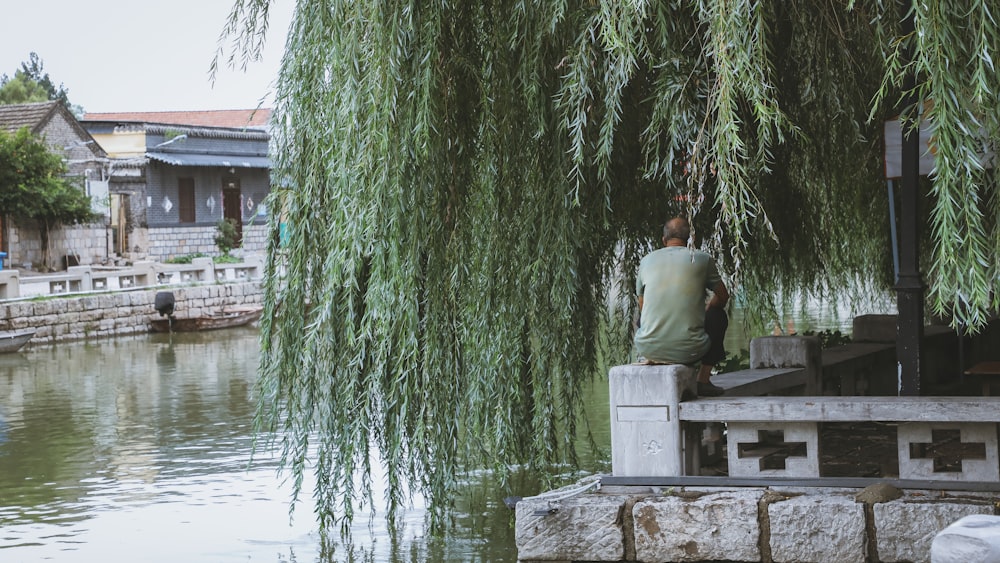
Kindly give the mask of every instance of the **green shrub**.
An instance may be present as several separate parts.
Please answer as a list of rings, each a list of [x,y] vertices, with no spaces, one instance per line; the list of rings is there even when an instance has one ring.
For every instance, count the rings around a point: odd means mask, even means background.
[[[192,254],[178,256],[164,260],[164,263],[171,264],[191,264],[194,258],[206,257],[206,255],[202,253],[194,253]]]
[[[235,220],[230,218],[224,218],[217,223],[217,227],[218,233],[214,240],[215,243],[224,256],[228,257],[232,249],[239,246],[239,233],[238,233]]]

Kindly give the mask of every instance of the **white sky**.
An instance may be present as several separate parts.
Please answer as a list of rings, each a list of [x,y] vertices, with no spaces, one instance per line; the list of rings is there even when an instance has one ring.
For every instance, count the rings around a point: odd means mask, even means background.
[[[264,106],[269,108],[295,0],[272,0],[267,38],[263,60],[247,65],[246,72],[225,67],[218,73],[214,86],[209,81],[209,68],[233,2],[226,0],[0,0],[0,73],[12,77],[33,51],[37,53],[54,84],[62,84],[68,90],[69,100],[89,112],[160,111],[184,111],[226,109],[253,109],[264,98]],[[226,44],[225,57],[232,51]]]

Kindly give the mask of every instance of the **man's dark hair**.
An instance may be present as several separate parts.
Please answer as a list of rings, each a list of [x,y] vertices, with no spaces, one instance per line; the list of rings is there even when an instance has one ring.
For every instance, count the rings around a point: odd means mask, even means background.
[[[673,239],[676,238],[687,242],[690,236],[690,226],[687,220],[681,217],[675,217],[666,222],[663,229],[663,236],[665,240]]]

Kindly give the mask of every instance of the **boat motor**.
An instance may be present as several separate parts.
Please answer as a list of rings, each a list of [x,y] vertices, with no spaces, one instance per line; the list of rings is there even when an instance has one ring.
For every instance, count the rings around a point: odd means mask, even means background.
[[[155,310],[162,316],[172,317],[174,312],[175,302],[175,298],[173,292],[157,292],[155,297],[154,306]]]

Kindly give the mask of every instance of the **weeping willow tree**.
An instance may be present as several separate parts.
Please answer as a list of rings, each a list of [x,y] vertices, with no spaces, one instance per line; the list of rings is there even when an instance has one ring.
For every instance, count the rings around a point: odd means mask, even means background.
[[[389,518],[414,489],[425,495],[438,522],[464,470],[471,468],[545,467],[572,459],[582,387],[604,363],[628,360],[631,285],[639,257],[655,246],[663,221],[676,213],[691,216],[700,242],[714,251],[752,317],[767,319],[790,291],[844,296],[863,278],[867,287],[892,284],[882,157],[882,120],[902,112],[912,126],[922,119],[934,122],[937,171],[926,200],[929,213],[931,306],[975,327],[997,308],[1000,240],[994,173],[984,158],[1000,134],[1000,81],[992,63],[1000,50],[993,0],[936,0],[899,4],[881,1],[619,0],[495,0],[482,2],[299,0],[288,36],[274,106],[272,218],[262,336],[260,429],[273,439],[300,486],[304,472],[315,472],[318,516],[324,528],[348,521],[371,497],[371,463],[386,468]],[[236,53],[253,54],[267,29],[268,0],[238,0],[223,36],[233,39]],[[915,76],[923,114],[900,106],[905,76]],[[913,9],[917,33],[902,34],[898,23]]]

